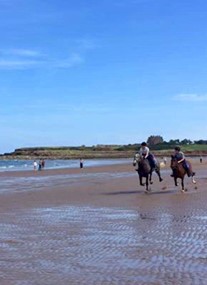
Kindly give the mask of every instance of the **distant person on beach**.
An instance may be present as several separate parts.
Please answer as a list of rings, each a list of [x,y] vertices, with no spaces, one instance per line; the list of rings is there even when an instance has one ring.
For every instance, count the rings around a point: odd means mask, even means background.
[[[83,159],[81,157],[80,162],[80,168],[83,168]]]
[[[42,160],[40,158],[38,166],[38,170],[41,171],[42,167]]]
[[[41,168],[44,169],[45,165],[45,161],[46,160],[42,159]]]
[[[37,167],[38,165],[35,159],[33,163],[34,170],[37,170]]]
[[[202,156],[200,156],[200,163],[202,163],[203,159],[202,160]]]

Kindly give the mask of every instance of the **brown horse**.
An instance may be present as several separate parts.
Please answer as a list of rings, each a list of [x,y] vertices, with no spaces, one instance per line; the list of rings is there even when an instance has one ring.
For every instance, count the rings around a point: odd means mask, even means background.
[[[194,178],[195,173],[193,172],[191,163],[188,161],[185,162],[189,165],[189,170],[187,171],[184,167],[182,163],[178,163],[178,162],[175,156],[173,154],[171,157],[171,168],[173,172],[174,182],[175,182],[175,186],[178,186],[177,180],[178,178],[181,179],[181,183],[182,189],[181,191],[183,192],[187,191],[184,187],[184,178],[187,173],[188,175],[188,176],[192,178],[192,182],[195,184],[196,182]]]
[[[140,185],[142,186],[146,185],[146,192],[149,192],[149,183],[152,184],[152,174],[153,170],[157,173],[160,183],[163,179],[161,177],[160,172],[160,168],[158,164],[156,164],[155,168],[156,169],[152,169],[150,165],[149,160],[138,154],[135,154],[133,162],[133,164],[135,167],[137,163],[137,168],[136,170],[138,173]],[[143,178],[145,178],[145,185],[143,182]]]

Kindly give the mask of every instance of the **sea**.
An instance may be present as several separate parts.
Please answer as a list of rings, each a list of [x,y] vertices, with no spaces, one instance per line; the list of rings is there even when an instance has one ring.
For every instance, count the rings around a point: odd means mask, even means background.
[[[0,160],[0,172],[11,171],[22,171],[33,170],[33,164],[34,160]],[[54,169],[73,168],[79,168],[80,162],[81,161],[77,159],[65,160],[53,159],[55,160],[46,160],[45,163],[45,169]],[[121,163],[128,163],[132,160],[128,159],[87,159],[83,161],[84,167],[100,166],[107,165],[111,165]]]

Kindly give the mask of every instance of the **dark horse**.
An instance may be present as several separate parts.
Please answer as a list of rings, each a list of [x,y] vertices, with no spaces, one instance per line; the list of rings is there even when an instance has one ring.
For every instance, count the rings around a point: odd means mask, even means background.
[[[182,192],[188,191],[184,189],[184,178],[187,173],[188,175],[188,176],[192,178],[192,182],[195,184],[196,182],[194,178],[195,173],[193,172],[191,163],[188,161],[185,162],[189,165],[189,170],[187,171],[184,167],[182,163],[178,163],[178,162],[175,156],[173,154],[171,157],[171,167],[173,174],[175,185],[176,186],[178,186],[177,179],[180,178],[181,180],[182,191],[181,189]]]
[[[133,164],[135,167],[137,163],[137,167],[138,166],[136,170],[138,173],[140,185],[142,186],[146,185],[146,191],[149,191],[149,181],[151,185],[152,183],[152,172],[155,170],[159,178],[160,183],[163,179],[161,177],[160,172],[160,168],[158,164],[157,163],[154,169],[151,167],[149,162],[148,159],[147,159],[142,156],[138,154],[135,154],[133,162]],[[144,185],[142,179],[143,177],[146,179],[146,183]]]

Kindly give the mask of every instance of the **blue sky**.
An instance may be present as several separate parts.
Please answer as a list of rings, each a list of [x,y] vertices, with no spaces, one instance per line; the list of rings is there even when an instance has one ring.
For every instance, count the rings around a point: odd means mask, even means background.
[[[0,123],[1,138],[0,145],[0,153],[12,151],[16,148],[34,146],[62,146],[108,144],[133,144],[145,140],[151,135],[161,135],[166,140],[187,138],[192,140],[207,139],[207,126],[206,122],[207,106],[207,2],[203,0],[99,0],[0,0],[0,96],[1,100]]]

